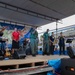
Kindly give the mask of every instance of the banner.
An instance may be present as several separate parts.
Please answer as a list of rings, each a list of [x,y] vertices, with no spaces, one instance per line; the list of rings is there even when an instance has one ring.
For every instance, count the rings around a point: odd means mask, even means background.
[[[23,30],[23,34],[22,32],[23,36],[24,37],[20,37],[20,41],[22,41],[26,38],[30,38],[30,33],[32,29],[31,26],[21,26],[20,24],[20,26],[12,24],[4,23],[0,22],[0,29],[5,26],[7,26],[7,28],[8,29],[4,30],[3,34],[4,33],[2,37],[8,39],[8,43],[11,44],[12,44],[12,33],[15,27],[16,28],[19,30]]]

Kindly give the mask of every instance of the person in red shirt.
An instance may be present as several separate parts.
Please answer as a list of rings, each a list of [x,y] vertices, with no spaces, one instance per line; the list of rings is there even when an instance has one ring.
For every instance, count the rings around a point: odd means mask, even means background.
[[[14,53],[14,49],[19,49],[19,41],[21,33],[21,32],[18,31],[16,27],[12,33],[12,55]]]

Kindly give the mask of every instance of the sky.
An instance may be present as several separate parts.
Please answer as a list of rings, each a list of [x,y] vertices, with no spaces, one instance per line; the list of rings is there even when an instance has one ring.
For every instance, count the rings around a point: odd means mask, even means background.
[[[75,23],[75,15],[71,15],[73,16],[70,16],[61,20],[59,24],[58,22],[58,28],[66,27],[67,26],[74,25]],[[47,29],[52,30],[56,28],[56,22],[52,22],[54,23],[51,23],[44,25],[39,28],[42,30],[38,30],[37,28],[38,33],[45,32],[46,30]]]

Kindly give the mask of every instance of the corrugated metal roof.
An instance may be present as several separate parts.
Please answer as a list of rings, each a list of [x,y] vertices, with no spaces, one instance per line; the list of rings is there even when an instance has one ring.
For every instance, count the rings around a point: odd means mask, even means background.
[[[54,19],[62,19],[64,18],[72,15],[75,14],[75,1],[73,0],[0,0],[0,19],[4,19],[16,21],[23,23],[31,24],[32,25],[39,26],[52,22],[56,20]],[[53,19],[55,20],[52,20]]]

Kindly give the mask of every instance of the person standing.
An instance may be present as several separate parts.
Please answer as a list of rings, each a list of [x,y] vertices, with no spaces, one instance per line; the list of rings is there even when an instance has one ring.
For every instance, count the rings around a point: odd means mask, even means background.
[[[3,38],[2,37],[4,33],[3,33],[6,28],[7,30],[7,26],[5,27],[1,27],[0,30],[0,50],[2,50],[5,54],[5,42],[8,40]]]
[[[36,47],[35,45],[36,49],[35,47],[37,53],[38,49],[38,41],[39,43],[38,37],[38,33],[36,29],[35,31],[35,36],[36,40],[35,38],[35,43]]]
[[[32,30],[30,34],[30,43],[32,54],[32,56],[36,56],[36,52],[37,54],[36,49],[37,48],[36,45],[37,41],[36,43],[36,37],[37,37],[35,32],[36,32],[35,28],[32,28]]]
[[[48,35],[49,29],[47,29],[47,30],[43,35],[43,55],[47,54],[48,56],[49,54],[49,33]]]
[[[52,35],[50,37],[50,54],[54,55],[53,54],[55,45],[54,44],[55,39],[54,34],[54,32],[52,32]]]
[[[59,40],[59,51],[60,49],[59,55],[60,53],[60,56],[62,51],[64,55],[65,53],[65,40],[62,32],[61,31],[59,38],[58,36]]]
[[[16,30],[18,29],[16,27],[12,33],[12,54],[14,54],[14,50],[17,49],[19,49],[19,43],[20,35],[22,35],[20,31]]]

